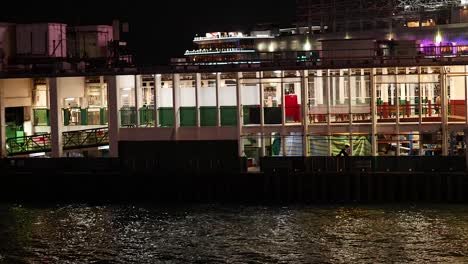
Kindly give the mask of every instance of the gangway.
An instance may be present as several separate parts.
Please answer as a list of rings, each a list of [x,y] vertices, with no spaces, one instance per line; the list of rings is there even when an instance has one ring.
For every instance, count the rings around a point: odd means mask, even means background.
[[[99,128],[82,130],[63,132],[63,150],[75,150],[96,147],[104,146],[109,144],[108,127],[103,128]],[[27,136],[11,138],[8,138],[6,142],[7,153],[10,157],[37,153],[50,152],[52,142],[50,133],[44,133],[31,136]]]

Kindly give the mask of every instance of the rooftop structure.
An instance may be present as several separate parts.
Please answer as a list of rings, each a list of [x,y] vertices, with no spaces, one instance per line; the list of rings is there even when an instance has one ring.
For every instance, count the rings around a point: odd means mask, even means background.
[[[460,21],[460,16],[466,16],[463,11],[468,3],[463,0],[353,0],[297,0],[297,22],[298,26],[320,26],[320,32],[340,32],[359,31],[380,28],[386,28],[410,26],[431,26],[445,24],[456,23]]]
[[[103,69],[115,67],[127,67],[132,65],[133,61],[125,40],[120,38],[120,31],[128,31],[128,25],[117,22],[112,25],[71,26],[60,23],[9,24],[0,23],[0,73],[39,72],[58,72]]]

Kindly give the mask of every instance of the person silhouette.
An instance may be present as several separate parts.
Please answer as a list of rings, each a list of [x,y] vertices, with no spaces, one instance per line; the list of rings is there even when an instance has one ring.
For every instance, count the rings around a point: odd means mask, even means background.
[[[350,146],[349,145],[345,145],[345,149],[344,147],[337,156],[342,156],[346,157],[350,156],[351,152]]]

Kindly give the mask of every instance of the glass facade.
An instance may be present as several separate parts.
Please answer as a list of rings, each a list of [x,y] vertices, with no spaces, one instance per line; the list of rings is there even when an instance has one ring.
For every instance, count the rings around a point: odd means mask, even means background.
[[[233,127],[237,126],[238,120],[238,109],[237,102],[238,98],[237,89],[237,73],[220,73],[220,79],[218,99],[220,110],[220,125],[224,127]]]
[[[241,97],[242,115],[243,125],[261,125],[261,118],[263,115],[261,109],[261,100],[262,94],[260,85],[261,77],[261,72],[243,72],[240,81]]]
[[[337,156],[346,148],[354,156],[414,156],[461,155],[465,148],[463,129],[467,124],[467,108],[468,72],[466,66],[438,66],[426,67],[407,67],[291,70],[248,71],[240,72],[135,75],[117,76],[118,103],[120,126],[126,128],[162,127],[171,128],[177,127],[206,128],[228,127],[238,129],[240,143],[239,154],[248,157],[253,166],[259,162],[259,157],[270,156]],[[90,115],[91,109],[106,108],[107,96],[103,84],[88,83],[85,91],[88,107],[87,124],[102,124],[102,111],[96,111],[96,116]],[[46,86],[41,87],[39,83],[35,90],[34,114],[41,124],[45,124],[44,117],[48,115],[39,111],[47,108]],[[69,124],[82,123],[83,114],[74,116],[71,104],[83,103],[70,100]]]
[[[156,119],[155,104],[155,79],[154,75],[141,75],[137,77],[137,92],[138,114],[138,127],[154,127]]]
[[[163,74],[161,75],[157,75],[157,81],[156,85],[157,89],[157,100],[158,118],[159,122],[158,127],[174,127],[174,113],[173,90],[173,74]]]
[[[136,127],[137,123],[137,115],[136,96],[135,87],[136,81],[134,80],[138,77],[131,75],[125,76],[117,76],[117,88],[120,98],[118,98],[118,107],[120,114],[120,126],[125,128],[126,127]]]

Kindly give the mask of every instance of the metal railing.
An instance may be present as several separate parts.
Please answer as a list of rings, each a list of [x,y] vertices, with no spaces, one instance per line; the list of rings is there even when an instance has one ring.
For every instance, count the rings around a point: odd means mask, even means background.
[[[107,145],[109,142],[108,128],[100,128],[94,129],[64,132],[63,135],[63,150],[79,149],[91,147],[95,147]],[[51,134],[41,134],[39,135],[11,138],[6,141],[7,155],[12,156],[51,151]]]
[[[63,148],[67,150],[72,149],[77,149],[89,147],[95,147],[105,145],[107,145],[109,141],[108,128],[99,128],[97,129],[93,129],[76,131],[72,131],[63,133]]]
[[[22,137],[8,138],[6,142],[6,146],[8,155],[11,156],[16,155],[50,151],[51,147],[51,138],[50,134],[42,134],[40,135],[28,136]]]
[[[255,53],[256,51],[252,49],[232,48],[228,48],[224,49],[212,49],[214,50],[208,49],[192,50],[188,50],[185,52],[185,56],[190,55],[205,55],[212,54],[231,53]]]

